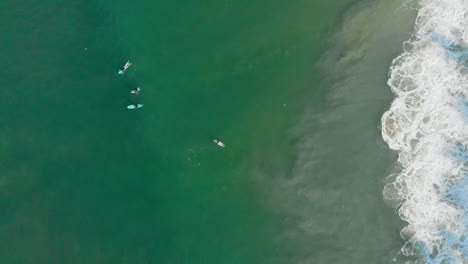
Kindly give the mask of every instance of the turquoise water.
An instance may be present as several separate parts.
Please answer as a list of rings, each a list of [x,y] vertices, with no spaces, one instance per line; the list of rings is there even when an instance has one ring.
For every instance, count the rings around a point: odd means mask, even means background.
[[[327,1],[209,1],[201,3],[192,1],[120,1],[74,2],[62,1],[30,1],[27,5],[5,0],[0,5],[1,15],[0,31],[3,37],[1,59],[6,63],[0,81],[1,89],[0,176],[0,253],[5,263],[311,263],[315,260],[353,263],[357,261],[389,259],[392,251],[398,250],[397,217],[382,203],[378,180],[366,186],[371,189],[369,207],[381,208],[382,215],[395,216],[384,225],[384,234],[394,234],[383,246],[376,245],[370,257],[346,247],[361,235],[358,228],[347,234],[342,232],[348,221],[344,218],[334,219],[330,193],[324,193],[313,211],[303,207],[305,201],[294,196],[302,191],[289,187],[302,183],[296,174],[302,153],[298,147],[305,134],[322,133],[319,126],[301,127],[301,120],[308,117],[308,106],[321,103],[330,87],[325,81],[328,73],[317,66],[325,51],[334,45],[331,37],[337,32],[344,13],[355,1],[342,1],[338,4]],[[392,159],[385,151],[383,160],[374,169],[384,175]],[[311,178],[315,186],[327,189],[330,184],[323,173],[323,178]],[[134,64],[123,76],[117,75],[117,71],[128,59]],[[228,145],[225,149],[217,148],[211,141],[212,136],[219,138]],[[145,108],[128,112],[126,104],[143,103]],[[346,193],[347,186],[339,183],[333,192]],[[137,85],[143,89],[137,97],[128,92]],[[360,210],[350,210],[349,214],[365,215],[367,206]],[[384,101],[378,108],[370,108],[377,117],[385,105]],[[324,105],[311,110],[314,114],[329,110]],[[320,221],[312,223],[308,220],[312,212]],[[366,247],[371,247],[374,240],[364,237]],[[372,152],[383,152],[384,148],[371,148]],[[336,155],[336,161],[343,164],[342,156]],[[370,223],[359,220],[359,226]],[[396,44],[391,52],[399,52]]]

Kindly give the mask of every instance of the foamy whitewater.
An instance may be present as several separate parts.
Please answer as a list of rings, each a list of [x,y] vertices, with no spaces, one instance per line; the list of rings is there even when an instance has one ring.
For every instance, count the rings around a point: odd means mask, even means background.
[[[392,182],[387,185],[384,190],[385,198],[396,206],[400,217],[409,224],[400,233],[406,242],[401,251],[402,255],[418,257],[414,263],[468,263],[468,88],[468,0],[418,0],[419,9],[413,38],[404,44],[405,52],[392,62],[388,83],[396,97],[390,108],[382,117],[382,136],[391,149],[398,151],[399,155],[398,161],[401,165],[401,171],[390,177]]]

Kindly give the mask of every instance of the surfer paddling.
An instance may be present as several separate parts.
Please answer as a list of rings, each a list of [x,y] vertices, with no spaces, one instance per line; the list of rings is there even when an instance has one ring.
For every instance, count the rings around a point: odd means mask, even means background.
[[[138,109],[143,107],[143,104],[130,104],[132,105],[128,105],[127,108],[128,109]]]
[[[141,90],[142,89],[138,87],[136,88],[135,88],[131,90],[131,94],[133,94],[138,95]]]
[[[123,75],[126,70],[132,65],[128,60],[123,67],[119,68],[118,74],[121,75]]]
[[[225,144],[219,140],[215,139],[213,139],[213,142],[220,147],[225,147]]]

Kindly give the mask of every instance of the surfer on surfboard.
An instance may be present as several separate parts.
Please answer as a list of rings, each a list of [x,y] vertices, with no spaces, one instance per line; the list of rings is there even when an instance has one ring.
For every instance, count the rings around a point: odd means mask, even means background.
[[[126,70],[132,65],[128,60],[123,67],[119,68],[118,74],[121,75],[123,75]]]
[[[221,147],[225,147],[225,144],[224,143],[217,139],[213,139],[213,141],[217,146]]]
[[[132,89],[130,93],[133,94],[138,95],[141,90],[142,89],[138,87],[133,89]]]
[[[132,105],[128,105],[127,108],[128,109],[135,109],[142,108],[143,106],[143,104],[130,104]]]

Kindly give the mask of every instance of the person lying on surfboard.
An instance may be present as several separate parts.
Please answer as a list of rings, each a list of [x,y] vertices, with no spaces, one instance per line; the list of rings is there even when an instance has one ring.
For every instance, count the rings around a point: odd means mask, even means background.
[[[143,106],[143,104],[130,104],[132,105],[128,105],[127,108],[128,109],[135,109],[142,108]]]
[[[118,74],[121,75],[123,75],[126,70],[132,65],[128,60],[123,67],[119,68]]]
[[[213,142],[220,147],[225,147],[225,144],[219,140],[215,139],[213,139]]]
[[[141,90],[142,89],[138,87],[136,88],[135,88],[131,90],[131,94],[133,94],[138,95]]]

